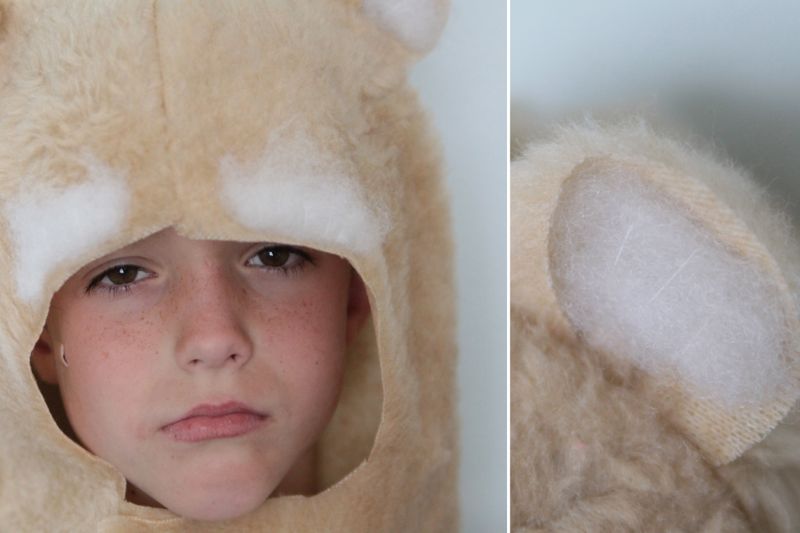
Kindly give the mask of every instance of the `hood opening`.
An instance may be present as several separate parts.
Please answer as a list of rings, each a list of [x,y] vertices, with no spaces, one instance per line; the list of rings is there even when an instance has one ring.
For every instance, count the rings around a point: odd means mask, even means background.
[[[348,475],[370,456],[381,420],[383,404],[383,393],[376,335],[373,321],[370,317],[362,328],[355,342],[348,351],[343,383],[336,411],[318,443],[318,488],[322,491],[331,487]]]
[[[368,313],[354,336],[348,340],[343,356],[343,369],[341,375],[341,386],[330,419],[320,432],[308,455],[312,456],[314,482],[313,490],[287,491],[287,495],[300,493],[308,496],[322,492],[346,477],[370,456],[381,419],[383,395],[380,366],[374,323],[371,314],[374,310],[370,289],[365,286],[360,276],[348,261],[340,257],[313,249],[303,249],[317,262],[313,268],[324,268],[326,260],[343,261],[353,276],[351,279],[362,287],[363,297],[366,302]],[[121,254],[114,252],[108,256],[110,260],[106,262],[105,257],[94,261],[72,275],[51,299],[49,316],[52,316],[54,308],[58,308],[60,312],[65,313],[64,309],[68,309],[64,302],[64,297],[58,295],[63,293],[71,294],[76,298],[87,298],[86,290],[81,285],[80,290],[76,293],[73,280],[77,277],[84,286],[90,278],[94,284],[100,275],[105,275],[101,279],[108,284],[112,278],[117,281],[134,280],[131,286],[135,286],[136,280],[140,277],[147,280],[146,276],[137,273],[133,274],[112,265],[122,265],[133,264],[133,260],[140,261],[143,268],[156,272],[165,267],[147,256],[147,248],[141,249],[133,248],[131,252],[126,251]],[[54,421],[63,434],[89,451],[89,446],[85,445],[79,435],[80,425],[76,429],[71,422],[59,384],[53,383],[53,371],[42,373],[41,366],[34,363],[34,353],[31,357],[31,370],[44,400]],[[120,313],[120,317],[133,316],[138,299],[145,301],[152,297],[146,292],[151,289],[144,284],[134,289],[140,291],[138,296],[133,292],[112,296],[99,294],[88,298],[100,298],[100,309],[109,314]],[[53,352],[54,364],[64,366],[55,372],[62,375],[73,370],[79,370],[82,363],[74,360],[79,358],[74,343],[72,348],[66,348],[66,354],[63,360],[57,358],[57,353]],[[233,250],[238,260],[253,251],[257,252],[253,256],[258,257],[258,244],[247,249],[248,244],[234,241],[205,241],[219,243],[230,248],[221,248],[223,250]],[[208,320],[207,328],[215,326],[215,318],[206,315],[202,305],[195,307],[196,303],[187,303],[183,308],[179,305],[172,308],[174,313],[188,313],[187,309],[196,309],[198,321]],[[303,274],[279,274],[281,278],[275,277],[275,284],[273,288],[275,293],[287,287],[291,287],[290,283],[303,283]],[[111,353],[116,345],[114,341],[108,341],[109,350],[99,349],[95,355],[100,358],[94,363],[101,366],[109,358],[113,359],[115,354]],[[90,451],[113,465],[122,476],[126,478],[129,496],[131,486],[135,484],[130,475],[125,475],[122,468],[117,465],[113,457],[106,457],[101,453]],[[256,365],[258,356],[267,357],[267,351],[257,352],[255,348],[250,355],[252,362],[248,361],[253,369],[262,368]],[[233,303],[231,309],[243,309],[235,305],[243,306],[252,305],[252,301],[240,298],[235,295],[231,298],[239,298]],[[171,396],[164,391],[168,389],[153,387],[153,394],[173,399],[180,395]],[[52,338],[58,335],[65,339],[66,320],[62,320],[62,324],[50,330],[62,330],[57,334],[53,334]],[[133,344],[129,337],[118,356],[126,356],[125,351],[136,345],[135,338]],[[276,399],[274,419],[280,421],[283,407]],[[287,254],[283,248],[293,245],[274,245],[273,255]],[[150,332],[157,331],[158,325],[151,323],[139,331]],[[181,433],[182,438],[186,436],[190,439],[196,437],[190,424],[185,434]],[[179,410],[164,409],[170,414],[163,416],[175,418],[175,413],[185,409],[183,404]],[[135,335],[137,330],[133,329],[119,332],[119,336],[128,336]],[[204,395],[214,397],[206,391],[202,394],[187,393],[193,398],[189,403],[195,402],[197,397]],[[251,382],[244,378],[241,389],[252,391],[259,388],[247,388]],[[165,326],[169,324],[170,318],[162,313],[158,318]],[[306,332],[302,329],[296,332],[299,338],[305,335],[315,336],[313,331]],[[281,484],[277,486],[271,497],[282,496]],[[273,346],[280,346],[286,339],[272,338]],[[210,294],[218,296],[221,289],[215,286],[209,289]],[[308,349],[301,342],[297,352],[302,356]],[[270,400],[257,406],[262,409],[271,409]],[[264,323],[266,329],[277,319],[271,316]],[[159,358],[172,355],[177,356],[177,348],[175,353],[158,353]],[[161,278],[154,274],[152,280],[165,279],[169,276],[165,273]],[[188,360],[178,361],[178,364],[192,365]],[[210,306],[226,305],[217,301],[213,301]],[[134,247],[150,238],[148,237],[130,246]],[[247,277],[253,273],[249,270],[242,270]],[[238,371],[247,373],[248,367],[244,366]],[[150,312],[145,308],[140,314],[145,316]],[[141,388],[148,388],[152,384],[142,383]],[[106,330],[99,329],[97,335],[102,336]],[[271,420],[273,416],[271,411],[267,416],[267,420]],[[258,399],[256,395],[250,395],[249,400]],[[269,254],[262,254],[266,260],[270,260]],[[298,321],[292,324],[293,328],[302,323]],[[183,371],[191,371],[191,366],[186,366]],[[118,269],[110,275],[106,274],[114,268]],[[125,305],[131,305],[130,315]],[[278,388],[282,385],[277,381],[274,388]],[[259,308],[258,312],[266,313],[269,312]],[[194,294],[189,298],[202,298]],[[80,328],[73,323],[70,328]],[[159,365],[158,361],[154,360],[152,365]],[[176,512],[168,503],[166,507]],[[127,304],[126,297],[134,304]],[[226,394],[235,389],[228,388]],[[292,365],[283,361],[279,364]],[[243,313],[243,311],[231,311],[235,313]],[[205,335],[200,330],[197,335]],[[34,351],[40,349],[38,344]],[[170,247],[162,247],[164,251]],[[289,281],[297,278],[297,282]],[[185,389],[191,391],[191,386]],[[315,320],[312,315],[311,321]],[[324,255],[323,259],[318,258]],[[159,412],[157,416],[162,416]],[[288,474],[284,479],[288,479]]]

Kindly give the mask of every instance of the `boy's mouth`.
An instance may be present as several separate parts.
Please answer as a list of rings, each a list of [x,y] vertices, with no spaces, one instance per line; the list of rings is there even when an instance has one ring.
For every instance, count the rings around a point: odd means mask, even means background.
[[[228,402],[217,405],[203,404],[196,406],[179,419],[162,427],[161,430],[175,440],[185,442],[194,442],[222,438],[230,438],[240,436],[259,428],[267,420],[268,416],[262,413],[258,412],[239,402]]]

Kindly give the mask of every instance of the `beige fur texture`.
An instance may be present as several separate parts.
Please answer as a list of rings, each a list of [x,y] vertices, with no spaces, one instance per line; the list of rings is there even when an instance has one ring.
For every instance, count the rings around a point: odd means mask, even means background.
[[[365,15],[360,0],[292,1],[199,1],[189,2],[0,0],[0,269],[0,317],[0,525],[7,531],[451,531],[457,528],[456,466],[458,457],[454,413],[454,336],[449,213],[440,177],[438,147],[415,96],[405,82],[407,68],[418,57],[413,46],[383,28],[413,29],[415,18],[392,21],[390,9],[378,22]],[[124,501],[125,481],[115,469],[75,444],[56,426],[31,371],[28,357],[46,318],[50,297],[72,273],[88,262],[169,225],[191,238],[284,242],[312,247],[346,257],[364,279],[370,294],[373,329],[367,330],[349,357],[345,389],[338,410],[319,447],[320,478],[327,488],[315,496],[271,498],[252,514],[225,524],[189,523],[165,510],[141,507]],[[264,209],[242,208],[249,185],[263,195]],[[94,219],[86,215],[99,205],[114,206]],[[438,1],[429,11],[440,17],[447,3]],[[88,185],[107,176],[108,190]],[[442,23],[419,22],[438,31]],[[59,250],[57,259],[47,255],[53,245]]]
[[[708,153],[660,134],[638,119],[626,123],[603,125],[591,122],[559,128],[549,138],[530,146],[522,159],[511,164],[511,481],[511,527],[513,531],[731,531],[788,532],[800,529],[800,432],[794,408],[797,386],[786,393],[778,408],[763,406],[753,412],[727,411],[724,407],[696,399],[692,390],[674,379],[652,374],[625,359],[592,345],[564,311],[554,279],[560,264],[553,262],[554,219],[570,176],[589,171],[602,176],[611,161],[616,168],[632,169],[669,200],[688,205],[703,197],[702,209],[685,208],[706,234],[759,268],[783,288],[787,329],[782,359],[790,375],[796,371],[796,310],[798,262],[797,247],[791,228],[744,172]]]

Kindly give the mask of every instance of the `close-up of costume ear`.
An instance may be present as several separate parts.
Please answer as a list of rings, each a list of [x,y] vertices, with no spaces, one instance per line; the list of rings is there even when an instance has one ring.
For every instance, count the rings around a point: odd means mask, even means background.
[[[452,531],[458,528],[458,431],[455,413],[455,330],[450,209],[442,174],[438,141],[407,77],[409,68],[433,48],[445,25],[449,3],[443,0],[207,1],[110,1],[0,0],[0,267],[5,273],[0,283],[0,529],[11,531]],[[84,265],[169,227],[188,239],[287,244],[343,257],[363,280],[372,314],[345,356],[343,383],[336,410],[314,449],[316,494],[270,497],[256,510],[221,524],[196,522],[162,507],[137,505],[126,500],[126,479],[115,466],[91,453],[65,428],[57,391],[46,393],[54,372],[74,372],[76,354],[69,345],[56,366],[31,368],[31,353],[60,350],[41,341],[53,295]]]
[[[608,126],[589,121],[556,128],[548,137],[532,143],[511,167],[510,246],[511,366],[511,526],[515,531],[797,531],[800,526],[800,433],[794,409],[800,392],[799,316],[800,248],[791,222],[747,173],[715,153],[664,134],[637,118]]]

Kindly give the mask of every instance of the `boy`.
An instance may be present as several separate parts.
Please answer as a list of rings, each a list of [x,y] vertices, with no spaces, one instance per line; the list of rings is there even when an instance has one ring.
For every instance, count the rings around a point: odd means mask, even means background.
[[[438,171],[438,157],[423,114],[404,80],[407,65],[433,44],[444,20],[443,3],[418,1],[414,10],[394,10],[394,2],[331,0],[323,2],[0,2],[0,269],[0,317],[0,524],[13,531],[231,530],[236,531],[449,531],[456,528],[456,445],[452,395],[454,358],[448,215]],[[57,427],[36,386],[31,364],[43,380],[56,383],[79,447]],[[195,521],[227,519],[223,527]]]

